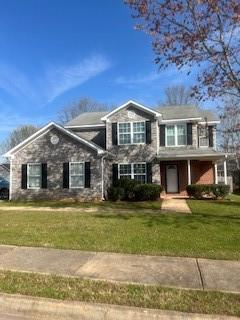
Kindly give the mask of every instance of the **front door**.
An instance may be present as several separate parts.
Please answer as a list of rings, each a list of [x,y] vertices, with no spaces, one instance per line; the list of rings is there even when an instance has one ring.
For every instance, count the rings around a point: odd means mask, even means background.
[[[170,193],[178,193],[178,174],[177,165],[167,165],[166,168],[166,172],[167,188],[167,192]]]

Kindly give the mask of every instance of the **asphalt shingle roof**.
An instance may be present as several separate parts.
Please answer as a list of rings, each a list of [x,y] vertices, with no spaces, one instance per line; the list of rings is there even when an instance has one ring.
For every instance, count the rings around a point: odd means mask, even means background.
[[[203,122],[207,117],[207,121],[218,121],[219,119],[216,114],[209,110],[204,110],[192,105],[178,105],[176,106],[165,106],[157,108],[156,111],[160,112],[163,116],[163,120],[177,119],[198,118],[202,118]],[[65,126],[76,126],[89,125],[93,125],[104,124],[101,120],[102,117],[109,113],[109,111],[103,111],[99,112],[86,112],[81,114],[75,118],[66,123]]]
[[[103,124],[102,120],[101,122],[101,117],[105,116],[110,111],[104,111],[102,112],[86,112],[81,114],[75,118],[66,123],[65,126],[73,126],[84,125],[88,125]]]

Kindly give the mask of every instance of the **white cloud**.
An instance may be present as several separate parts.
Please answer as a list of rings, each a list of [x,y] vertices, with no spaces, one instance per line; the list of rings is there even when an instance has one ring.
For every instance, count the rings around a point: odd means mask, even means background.
[[[31,98],[38,102],[45,103],[53,101],[57,97],[69,90],[84,83],[100,74],[109,68],[111,65],[108,59],[101,55],[93,55],[74,64],[65,66],[59,65],[58,66],[52,65],[45,70],[37,78],[28,77],[23,73],[12,66],[6,64],[0,63],[0,88],[9,94],[14,97],[20,97],[26,99]]]
[[[107,70],[110,66],[110,62],[104,57],[100,55],[95,55],[80,62],[76,64],[68,66],[51,67],[47,72],[46,76],[47,90],[47,94],[48,102],[52,101],[58,96],[59,96],[68,90],[75,87],[80,85],[86,82],[90,79]]]
[[[135,76],[126,77],[122,76],[119,77],[115,79],[115,83],[117,84],[124,85],[132,85],[143,84],[147,84],[157,80],[161,77],[161,74],[155,73],[156,72],[152,72],[148,74],[139,74]]]

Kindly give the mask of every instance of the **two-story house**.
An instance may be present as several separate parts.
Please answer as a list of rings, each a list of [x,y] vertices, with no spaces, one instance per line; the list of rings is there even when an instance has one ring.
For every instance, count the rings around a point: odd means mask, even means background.
[[[216,151],[216,126],[219,122],[218,118],[210,111],[201,110],[194,106],[169,106],[153,110],[134,101],[129,101],[110,112],[96,112],[84,113],[69,122],[63,127],[53,122],[50,123],[8,152],[6,156],[10,159],[10,199],[49,199],[72,198],[82,200],[105,199],[108,186],[113,185],[122,177],[126,177],[137,180],[142,183],[154,183],[163,185],[166,193],[186,195],[186,185],[193,183],[217,183],[217,160],[225,159],[226,155]]]

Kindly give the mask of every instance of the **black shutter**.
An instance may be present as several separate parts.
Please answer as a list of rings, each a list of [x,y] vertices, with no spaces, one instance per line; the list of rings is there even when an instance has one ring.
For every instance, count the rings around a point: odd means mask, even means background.
[[[85,188],[90,188],[91,180],[91,173],[90,162],[85,162]]]
[[[112,143],[113,145],[117,145],[118,144],[117,133],[117,123],[112,123]]]
[[[147,179],[146,178],[147,183],[152,183],[152,163],[147,163],[146,165],[146,169]]]
[[[213,147],[213,127],[211,126],[208,127],[209,141],[209,147]]]
[[[27,189],[27,164],[22,164],[22,170],[21,168],[22,172],[21,183],[21,188],[23,189]]]
[[[165,146],[165,125],[160,125],[160,146]]]
[[[151,144],[152,140],[151,142],[151,121],[146,121],[146,144]]]
[[[112,184],[113,186],[117,186],[118,180],[118,164],[113,164],[112,167]]]
[[[69,163],[67,162],[68,163],[63,163],[63,188],[69,188]]]
[[[192,123],[187,123],[187,145],[192,145],[192,141],[193,143],[192,138]]]
[[[42,163],[42,187],[43,189],[47,189],[47,163]]]

